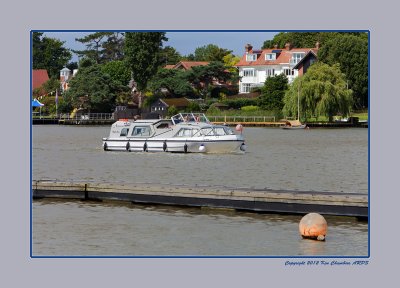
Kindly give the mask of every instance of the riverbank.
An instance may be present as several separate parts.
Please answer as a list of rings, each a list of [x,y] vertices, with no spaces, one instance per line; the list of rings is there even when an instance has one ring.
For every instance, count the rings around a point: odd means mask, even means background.
[[[32,119],[32,125],[110,125],[116,121],[112,119],[78,119],[80,120],[72,119]],[[347,122],[306,122],[307,127],[318,128],[368,128],[368,122],[359,122],[355,123]],[[230,126],[236,126],[238,123],[245,127],[282,127],[285,123],[281,121],[277,122],[249,121],[221,122],[215,121],[214,124],[224,124]]]

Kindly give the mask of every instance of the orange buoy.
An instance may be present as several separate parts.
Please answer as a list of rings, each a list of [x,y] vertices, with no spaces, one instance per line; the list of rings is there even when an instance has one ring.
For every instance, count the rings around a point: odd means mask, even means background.
[[[325,238],[327,233],[327,223],[324,217],[321,215],[317,213],[309,213],[302,218],[299,224],[299,231],[302,237],[305,238],[314,239],[322,241],[326,239]]]

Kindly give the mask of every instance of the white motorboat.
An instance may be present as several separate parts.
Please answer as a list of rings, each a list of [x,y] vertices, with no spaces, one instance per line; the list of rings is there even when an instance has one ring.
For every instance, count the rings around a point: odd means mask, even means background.
[[[200,153],[243,153],[246,149],[244,138],[242,134],[237,134],[229,127],[222,125],[215,125],[211,123],[203,113],[179,113],[170,119],[138,120],[121,119],[112,124],[109,137],[103,139],[103,149],[106,151],[165,152]]]

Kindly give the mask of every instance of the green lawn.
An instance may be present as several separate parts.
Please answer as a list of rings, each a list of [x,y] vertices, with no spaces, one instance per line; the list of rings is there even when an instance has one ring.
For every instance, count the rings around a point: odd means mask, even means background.
[[[275,111],[271,111],[260,110],[252,111],[232,110],[229,110],[225,111],[220,111],[212,113],[205,112],[207,116],[244,116],[248,117],[261,116],[270,117],[274,115],[278,122],[278,120],[284,118],[282,115],[277,115]],[[350,116],[359,118],[359,120],[368,120],[368,112],[364,111],[359,112],[350,113],[352,114]],[[325,116],[321,116],[317,118],[319,119],[313,118],[311,118],[307,119],[307,122],[327,122],[329,118]],[[340,116],[335,116],[337,117],[333,119],[338,119],[342,118]]]

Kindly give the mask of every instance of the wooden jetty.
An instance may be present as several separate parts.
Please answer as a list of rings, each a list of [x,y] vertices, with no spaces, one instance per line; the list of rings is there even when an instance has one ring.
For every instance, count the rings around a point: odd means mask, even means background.
[[[34,180],[32,184],[32,199],[51,198],[57,198],[102,201],[125,201],[135,203],[141,203],[175,205],[198,207],[227,208],[259,212],[290,214],[304,214],[312,212],[328,215],[353,216],[361,218],[368,218],[368,195],[360,193],[326,192],[304,191],[290,191],[266,189],[236,188],[231,188],[223,186],[212,187],[163,184],[151,184],[141,183],[131,184],[68,182],[64,182],[45,180]]]

